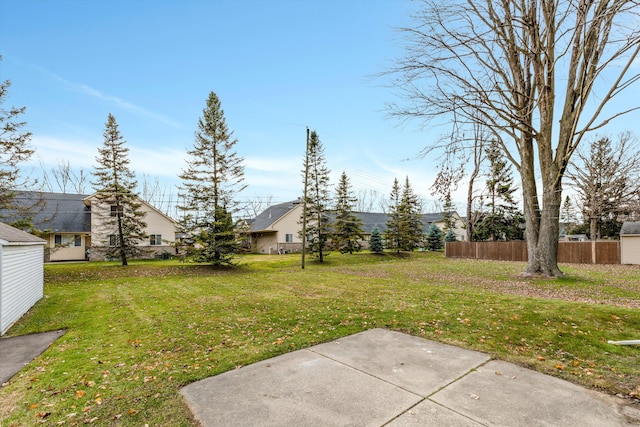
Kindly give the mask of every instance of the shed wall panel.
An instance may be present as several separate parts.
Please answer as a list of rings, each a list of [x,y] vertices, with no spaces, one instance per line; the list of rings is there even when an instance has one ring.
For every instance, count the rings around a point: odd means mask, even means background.
[[[633,236],[621,236],[620,243],[621,241],[621,264],[640,264],[640,236]]]
[[[5,333],[11,325],[15,322],[35,304],[43,295],[43,267],[44,245],[31,245],[29,246],[3,246],[2,253],[0,292],[0,334]]]

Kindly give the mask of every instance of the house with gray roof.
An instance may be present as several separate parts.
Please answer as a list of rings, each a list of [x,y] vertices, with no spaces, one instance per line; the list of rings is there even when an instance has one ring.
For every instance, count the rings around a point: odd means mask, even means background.
[[[17,205],[30,208],[29,213],[32,217],[32,224],[39,230],[45,233],[47,242],[45,255],[46,261],[97,260],[104,260],[105,247],[115,242],[115,230],[109,231],[102,219],[109,215],[110,206],[101,206],[94,195],[42,192],[19,192],[15,199]],[[140,199],[141,210],[145,212],[144,220],[147,224],[146,231],[148,239],[140,244],[145,250],[147,256],[152,257],[156,255],[175,251],[175,244],[177,225],[175,221],[149,204]],[[11,222],[21,219],[20,216],[27,213],[14,213],[2,215],[4,221]]]
[[[271,206],[257,216],[250,227],[249,232],[251,251],[255,253],[274,254],[294,252],[299,252],[302,248],[302,240],[300,236],[302,227],[300,221],[302,213],[302,204],[300,199]],[[353,212],[361,221],[365,239],[362,247],[368,247],[368,240],[375,226],[382,234],[386,229],[386,224],[389,217],[386,213],[364,212]],[[442,213],[422,214],[423,231],[426,234],[430,225],[434,223],[442,229],[444,225]],[[454,231],[459,241],[465,239],[464,223],[458,214],[454,212],[453,216],[456,222]]]
[[[620,231],[620,258],[621,264],[640,264],[640,222],[624,222]]]

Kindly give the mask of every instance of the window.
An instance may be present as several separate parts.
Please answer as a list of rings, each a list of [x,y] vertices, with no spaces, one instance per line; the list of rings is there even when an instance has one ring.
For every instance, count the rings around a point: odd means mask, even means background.
[[[154,246],[157,245],[162,245],[162,239],[161,234],[151,234],[150,237],[150,245]]]
[[[286,234],[285,239],[286,243],[292,243],[293,241],[293,234]]]
[[[109,236],[109,246],[113,247],[117,246],[117,236],[114,234],[110,235]]]
[[[123,215],[123,206],[111,205],[110,208],[110,216],[115,217],[117,216],[122,217]]]
[[[63,246],[73,246],[78,247],[82,246],[82,239],[81,235],[72,235],[54,234],[54,244],[56,247]]]

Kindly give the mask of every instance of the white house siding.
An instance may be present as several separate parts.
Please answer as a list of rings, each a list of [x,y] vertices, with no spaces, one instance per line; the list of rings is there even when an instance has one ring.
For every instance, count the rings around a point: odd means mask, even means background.
[[[621,264],[640,264],[640,235],[622,235],[620,238]]]
[[[0,247],[0,334],[4,334],[9,328],[14,323],[25,313],[43,296],[43,267],[44,245],[9,245]]]

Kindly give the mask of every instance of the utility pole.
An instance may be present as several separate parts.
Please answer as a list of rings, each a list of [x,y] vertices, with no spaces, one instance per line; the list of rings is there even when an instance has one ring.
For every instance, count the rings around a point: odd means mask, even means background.
[[[306,138],[305,161],[305,174],[304,179],[303,202],[303,209],[302,232],[302,251],[301,268],[304,269],[305,267],[306,237],[306,227],[307,217],[306,213],[307,203],[307,194],[308,178],[309,156],[309,129],[307,126],[306,131]]]

